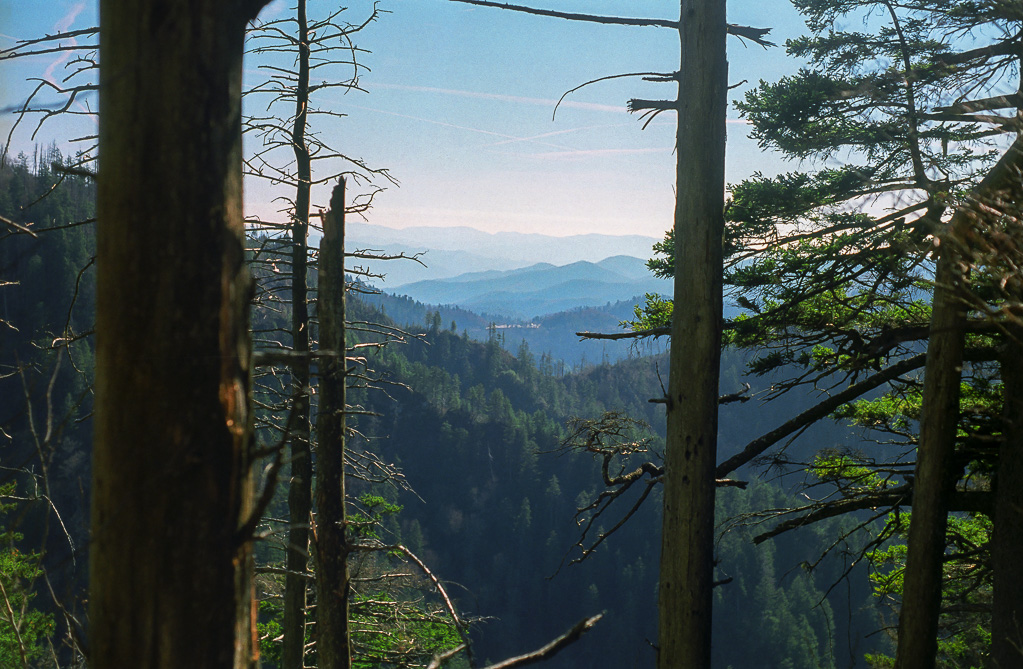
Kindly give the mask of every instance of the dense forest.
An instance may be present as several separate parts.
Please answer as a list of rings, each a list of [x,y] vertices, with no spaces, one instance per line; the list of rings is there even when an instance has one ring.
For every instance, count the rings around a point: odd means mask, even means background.
[[[0,641],[0,660],[6,667],[46,660],[50,643],[58,641],[63,632],[55,629],[55,604],[64,601],[80,615],[86,588],[90,474],[92,433],[88,417],[92,409],[93,346],[89,337],[95,318],[95,274],[90,269],[95,252],[95,189],[88,179],[59,176],[51,170],[74,163],[52,147],[38,149],[33,156],[20,155],[0,171],[0,214],[18,224],[36,223],[37,234],[5,234],[0,250],[3,275],[0,347],[3,447],[3,538],[3,584],[10,598],[28,608],[16,615],[22,630],[5,616]],[[50,586],[59,598],[50,597]]]
[[[89,152],[64,157],[54,143],[0,161],[0,665],[30,667],[514,667],[542,660],[559,667],[1012,667],[1020,664],[1023,581],[1015,565],[1023,539],[1023,345],[1020,201],[1023,152],[1017,117],[1019,68],[1019,12],[1001,3],[798,2],[809,32],[785,48],[811,65],[774,83],[761,81],[736,104],[761,146],[800,161],[800,171],[731,183],[722,208],[727,36],[770,47],[763,29],[725,23],[722,2],[683,2],[684,21],[615,20],[679,31],[681,71],[653,77],[683,89],[675,101],[631,100],[630,111],[679,114],[676,221],[651,252],[650,271],[674,282],[674,295],[547,316],[541,328],[499,327],[490,316],[378,294],[364,262],[409,261],[403,254],[345,248],[345,216],[366,213],[389,172],[343,154],[311,126],[318,90],[358,88],[355,37],[380,11],[349,24],[338,12],[311,19],[302,0],[287,20],[257,21],[263,0],[194,5],[148,0],[132,7],[104,0],[103,71],[167,75],[107,78],[98,141],[103,170]],[[286,223],[243,218],[242,175],[290,187]],[[243,116],[239,83],[245,44],[270,77],[244,94],[268,101],[264,117]],[[455,1],[579,21],[615,21],[477,0]],[[607,330],[569,345],[578,324],[610,317]],[[18,58],[59,39],[51,35],[0,53]],[[314,212],[313,183],[332,185],[330,204]],[[262,152],[243,155],[242,133],[260,138]],[[624,357],[607,355],[606,343],[637,342]],[[331,68],[344,73],[329,85],[310,78]],[[99,70],[94,54],[82,57],[79,75]],[[870,32],[848,29],[849,17],[863,18]]]

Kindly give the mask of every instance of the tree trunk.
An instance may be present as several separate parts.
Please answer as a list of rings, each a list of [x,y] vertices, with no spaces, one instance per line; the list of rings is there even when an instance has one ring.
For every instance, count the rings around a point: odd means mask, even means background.
[[[912,514],[909,533],[902,606],[900,613],[896,666],[900,669],[921,669],[934,667],[937,644],[937,632],[942,590],[942,570],[947,520],[947,500],[956,479],[949,471],[954,450],[959,412],[959,396],[964,344],[965,313],[959,293],[963,280],[954,243],[950,235],[943,237],[937,266],[926,364],[920,440],[914,477]]]
[[[940,237],[925,374],[923,399],[913,492],[913,507],[908,538],[908,550],[898,634],[896,669],[933,669],[936,659],[938,620],[940,612],[948,498],[958,477],[950,468],[956,442],[965,327],[965,308],[961,291],[965,288],[961,266],[968,251],[966,247],[974,211],[961,208],[953,216],[946,233]],[[1023,140],[1018,139],[973,191],[974,198],[982,202],[1011,183],[1023,161]]]
[[[317,652],[320,669],[349,669],[351,665],[351,644],[348,616],[351,589],[347,558],[349,554],[346,529],[346,490],[344,468],[346,425],[345,290],[344,277],[345,191],[343,179],[333,192],[330,211],[324,219],[324,235],[320,246],[318,307],[320,351],[334,353],[336,357],[320,358],[321,377],[318,421],[316,506],[317,510],[316,565],[317,606],[316,625]]]
[[[1023,552],[1023,326],[1018,322],[1008,327],[1002,362],[1004,439],[1000,449],[998,470],[995,479],[995,527],[992,539],[993,600],[992,605],[992,646],[988,664],[991,669],[1005,669],[1023,664],[1023,577],[1020,573],[1018,561]],[[1017,286],[1016,290],[1010,289],[1009,299],[1019,304],[1023,296],[1018,288],[1018,277],[1009,277],[1009,286]],[[1023,119],[1023,108],[1016,108],[1017,119]],[[1017,93],[1023,93],[1023,80],[1020,80]],[[1017,197],[1008,201],[1019,203]],[[1017,60],[1023,64],[1023,56]]]
[[[310,388],[308,294],[307,286],[308,228],[311,182],[311,162],[306,140],[310,58],[306,0],[299,0],[297,7],[298,43],[298,79],[296,87],[296,113],[291,140],[296,161],[297,181],[294,215],[292,225],[292,347],[296,355],[292,368],[294,427],[291,438],[291,477],[289,491],[289,524],[284,606],[282,664],[284,669],[299,669],[303,668],[308,581],[308,554],[313,472],[310,444]]]
[[[989,666],[993,669],[1007,669],[1023,665],[1023,580],[1019,568],[1020,557],[1023,553],[1023,445],[1023,327],[1012,327],[1003,353],[1002,376],[1004,387],[1004,440],[1000,449],[995,492],[995,527],[992,540],[992,565],[994,574],[992,616],[992,644]]]
[[[680,33],[682,49],[677,148],[677,202],[675,216],[676,261],[667,414],[662,541],[659,595],[659,669],[710,667],[715,473],[722,302],[722,259],[725,129],[727,80],[725,0],[682,0]]]
[[[242,208],[241,71],[245,25],[264,3],[255,1],[145,0],[102,0],[98,210],[96,384],[89,612],[89,665],[97,669],[255,666],[251,542],[239,531],[252,511],[251,474],[250,348],[247,313],[251,285],[244,268]]]

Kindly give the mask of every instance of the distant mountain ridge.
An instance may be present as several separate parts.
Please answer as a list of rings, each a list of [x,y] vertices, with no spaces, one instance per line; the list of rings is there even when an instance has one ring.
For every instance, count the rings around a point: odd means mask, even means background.
[[[371,271],[386,274],[384,288],[391,291],[406,284],[425,280],[449,278],[468,273],[512,270],[541,263],[562,266],[579,261],[595,263],[620,255],[646,259],[652,255],[652,247],[658,240],[648,236],[588,234],[559,237],[534,233],[499,232],[489,233],[467,227],[416,227],[397,229],[372,224],[352,222],[346,226],[346,246],[350,249],[377,249],[391,253],[422,254],[421,259],[426,266],[407,261],[370,264]]]
[[[449,278],[420,281],[401,286],[394,291],[423,303],[439,305],[452,305],[480,313],[484,312],[509,318],[525,320],[582,307],[595,307],[649,293],[666,294],[671,292],[671,282],[651,276],[642,258],[616,255],[597,262],[579,261],[562,265],[539,263],[523,268],[501,271],[494,270],[464,274]]]

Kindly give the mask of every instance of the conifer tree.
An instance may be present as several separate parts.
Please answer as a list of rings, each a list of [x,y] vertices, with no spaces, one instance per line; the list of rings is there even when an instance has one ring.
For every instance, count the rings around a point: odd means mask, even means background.
[[[1004,306],[1013,302],[987,288],[1012,275],[977,253],[993,236],[1013,240],[1020,161],[1014,146],[1005,152],[1005,134],[1016,130],[1017,95],[982,97],[976,92],[979,81],[1014,85],[1015,37],[976,46],[955,39],[971,31],[1012,35],[1017,17],[1003,7],[949,3],[797,2],[813,34],[788,42],[789,53],[814,64],[774,84],[763,82],[739,104],[761,144],[817,166],[840,160],[847,164],[766,178],[759,175],[734,186],[727,207],[730,296],[744,313],[726,326],[726,342],[761,349],[751,366],[753,373],[787,372],[789,380],[774,384],[769,397],[800,388],[827,388],[832,396],[756,440],[717,467],[719,477],[747,463],[778,442],[836,411],[865,425],[887,429],[918,448],[915,461],[896,451],[875,463],[888,473],[874,479],[872,461],[845,454],[821,454],[808,468],[829,481],[846,480],[841,501],[809,505],[797,521],[783,523],[778,531],[845,510],[914,504],[913,521],[932,542],[927,546],[911,536],[911,557],[907,575],[899,667],[933,666],[946,516],[951,509],[990,509],[990,491],[953,484],[972,472],[974,482],[992,467],[991,453],[977,446],[981,434],[1002,440],[1001,429],[988,420],[997,408],[958,410],[960,389],[975,397],[1000,383],[990,333],[1015,322]],[[657,329],[670,305],[650,301],[638,316],[636,327]],[[864,31],[842,30],[838,24],[860,15],[873,17]],[[854,402],[876,388],[887,388],[885,400]],[[676,241],[670,234],[661,248],[671,259]],[[662,273],[671,271],[670,264],[657,260],[651,266]]]

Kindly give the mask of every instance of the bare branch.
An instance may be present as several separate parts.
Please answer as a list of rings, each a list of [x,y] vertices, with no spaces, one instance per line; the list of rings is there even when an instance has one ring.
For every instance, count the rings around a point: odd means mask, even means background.
[[[0,222],[12,228],[19,233],[27,234],[35,238],[39,237],[34,231],[27,227],[21,225],[2,216],[0,216]]]
[[[875,510],[885,507],[892,509],[901,506],[912,507],[912,482],[901,486],[881,491],[873,491],[836,500],[816,503],[793,509],[787,509],[783,513],[806,513],[804,515],[781,522],[770,530],[755,537],[752,541],[757,544],[788,531],[823,520],[855,511],[868,509]],[[993,500],[990,491],[956,491],[949,497],[949,511],[961,511],[991,513]]]
[[[627,108],[629,112],[634,112],[646,110],[668,111],[677,109],[679,104],[677,100],[654,100],[632,99],[628,101]]]
[[[489,0],[452,0],[451,1],[480,6],[491,7],[530,14],[577,21],[616,25],[669,28],[677,31],[680,27],[680,22],[675,20],[620,17],[584,14],[534,8]],[[750,40],[766,48],[775,44],[763,39],[772,29],[755,28],[728,23],[726,29],[728,34]]]
[[[672,329],[668,326],[663,326],[644,330],[627,331],[615,333],[600,333],[584,331],[574,333],[582,339],[615,340],[665,336],[670,335]]]
[[[630,73],[610,75],[591,80],[577,86],[565,92],[559,99],[554,108],[552,115],[552,121],[556,117],[556,113],[561,103],[568,95],[581,89],[589,85],[613,79],[635,77],[643,77],[647,80],[654,81],[649,77],[656,77],[658,81],[677,81],[677,73],[638,72],[636,73]]]
[[[842,405],[873,389],[891,381],[908,372],[923,367],[927,354],[920,354],[900,361],[880,372],[826,399],[801,413],[775,429],[750,442],[743,450],[729,458],[716,468],[716,477],[722,477],[741,466],[746,464],[785,437],[826,416]]]
[[[606,24],[669,28],[678,30],[680,22],[672,20],[616,17],[564,12],[552,10],[533,8],[525,6],[487,0],[452,0],[450,1],[480,6],[491,7],[542,16],[578,21]]]
[[[590,629],[602,618],[603,614],[598,615],[582,620],[562,635],[536,651],[502,661],[488,666],[483,669],[507,669],[531,664],[548,659],[579,639],[586,632]]]

